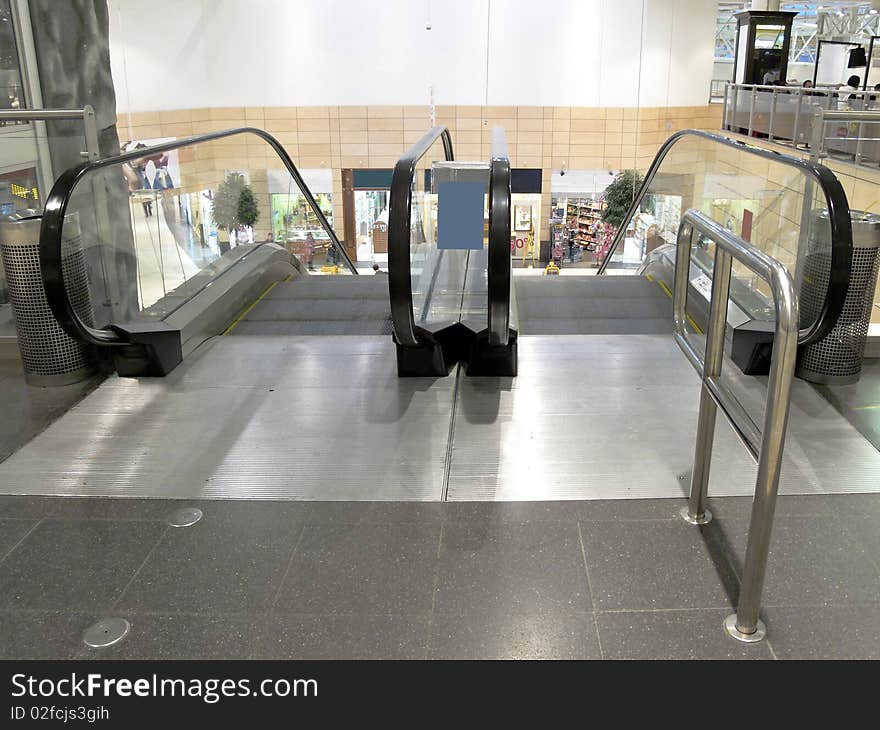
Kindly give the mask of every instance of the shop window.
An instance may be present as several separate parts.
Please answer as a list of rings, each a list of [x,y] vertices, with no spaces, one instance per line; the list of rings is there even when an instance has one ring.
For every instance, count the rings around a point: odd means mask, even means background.
[[[22,75],[11,9],[9,0],[0,0],[0,109],[6,110],[27,108],[24,96]]]
[[[329,237],[304,195],[297,193],[272,193],[270,199],[272,222],[272,230],[275,241],[287,241],[305,238],[307,234],[311,233],[314,239],[328,241]],[[332,209],[332,201],[330,193],[315,193],[314,196],[320,210],[331,226],[333,222]]]
[[[9,215],[25,209],[41,207],[39,191],[37,185],[37,173],[34,167],[8,173],[0,174],[0,215]]]
[[[363,261],[376,261],[387,262],[387,237],[389,190],[385,189],[360,190],[355,189],[354,194],[355,222],[357,246],[357,259]]]

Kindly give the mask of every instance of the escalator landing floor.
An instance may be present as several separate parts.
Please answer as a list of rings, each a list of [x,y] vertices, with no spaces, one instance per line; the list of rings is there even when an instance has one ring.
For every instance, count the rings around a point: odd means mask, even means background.
[[[685,492],[692,455],[700,382],[668,335],[521,337],[519,378],[478,378],[398,379],[390,337],[255,336],[214,338],[165,379],[110,379],[0,466],[2,493],[39,495],[316,500],[495,501],[680,497]],[[880,453],[809,386],[796,382],[781,490],[784,495],[880,491]],[[752,494],[756,469],[723,419],[719,418],[710,493],[721,497]],[[748,406],[760,405],[762,385],[758,379],[742,379]]]

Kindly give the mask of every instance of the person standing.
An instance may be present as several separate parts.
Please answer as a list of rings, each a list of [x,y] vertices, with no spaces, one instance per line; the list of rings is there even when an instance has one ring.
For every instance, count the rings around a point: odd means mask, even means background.
[[[305,247],[305,252],[308,270],[314,270],[313,261],[315,250],[315,241],[311,232],[308,232],[306,236]]]
[[[861,81],[860,77],[857,75],[851,75],[847,81],[847,88],[853,91],[859,91],[859,88]],[[858,97],[852,93],[845,97],[846,102],[851,102],[855,101]]]

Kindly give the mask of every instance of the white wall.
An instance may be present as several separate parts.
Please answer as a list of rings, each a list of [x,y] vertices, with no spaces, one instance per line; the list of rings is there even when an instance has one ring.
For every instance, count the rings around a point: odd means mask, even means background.
[[[705,103],[712,72],[715,7],[704,0],[320,0],[108,0],[111,11],[111,57],[119,110],[145,111],[212,106],[269,106],[391,104],[427,104],[432,85],[436,103],[445,105],[692,106]]]

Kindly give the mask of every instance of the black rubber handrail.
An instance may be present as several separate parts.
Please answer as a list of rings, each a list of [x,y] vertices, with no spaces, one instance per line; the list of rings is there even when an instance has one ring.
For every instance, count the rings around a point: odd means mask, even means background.
[[[489,211],[488,274],[488,328],[489,344],[507,346],[509,339],[509,331],[512,259],[510,245],[511,195],[511,169],[503,127],[497,126],[492,129],[488,207]]]
[[[816,181],[825,196],[831,230],[831,250],[830,273],[827,291],[820,314],[812,324],[799,332],[798,344],[804,345],[819,341],[832,330],[843,308],[849,286],[852,260],[852,229],[849,206],[842,184],[830,169],[820,164],[754,146],[719,135],[700,130],[684,129],[670,136],[657,153],[597,273],[604,274],[613,255],[624,238],[628,224],[637,213],[655,175],[670,149],[681,139],[688,136],[698,137],[788,166],[796,168]]]
[[[97,329],[84,323],[70,302],[62,273],[62,255],[61,246],[64,220],[73,191],[79,182],[94,171],[128,162],[159,153],[242,134],[254,134],[270,145],[282,161],[333,244],[353,274],[358,272],[317,203],[289,155],[277,139],[263,130],[247,126],[179,139],[74,166],[61,174],[50,191],[44,210],[41,224],[39,253],[43,285],[49,305],[60,326],[73,338],[99,346],[126,345],[128,341],[123,333],[113,328]]]
[[[388,251],[389,291],[394,338],[397,344],[407,347],[416,347],[421,344],[416,329],[413,308],[410,241],[411,225],[412,191],[417,163],[431,148],[438,139],[442,140],[446,161],[453,161],[452,139],[448,128],[438,125],[431,129],[398,160],[393,171],[389,201]]]

